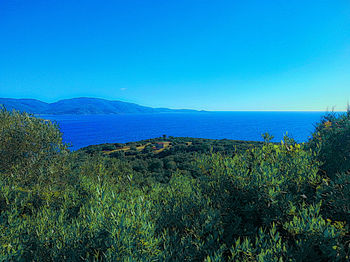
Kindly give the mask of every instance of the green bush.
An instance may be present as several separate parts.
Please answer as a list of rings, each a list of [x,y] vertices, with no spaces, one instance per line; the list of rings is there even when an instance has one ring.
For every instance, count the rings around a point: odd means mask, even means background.
[[[220,242],[222,230],[219,211],[210,206],[210,201],[202,196],[200,189],[196,184],[195,179],[177,174],[170,181],[168,185],[159,187],[154,190],[152,196],[154,212],[156,220],[156,231],[163,239],[162,249],[167,261],[202,261],[209,255],[220,247]]]
[[[309,146],[313,151],[317,152],[317,158],[322,164],[320,167],[320,171],[325,175],[332,178],[338,173],[350,171],[350,111],[342,114],[331,113],[326,114],[316,126],[316,130],[313,134],[309,142]]]
[[[203,157],[199,162],[199,166],[205,175],[200,178],[203,193],[211,199],[227,221],[224,221],[227,233],[227,245],[237,237],[243,235],[247,236],[256,234],[258,228],[269,225],[274,222],[286,219],[288,215],[288,207],[292,205],[299,205],[304,202],[312,202],[315,197],[315,193],[318,186],[322,181],[317,174],[318,164],[313,159],[312,153],[302,149],[301,145],[289,143],[286,139],[287,143],[283,143],[279,145],[267,143],[261,148],[252,149],[243,154],[228,158],[217,154]]]
[[[9,175],[16,176],[24,183],[30,183],[37,179],[40,174],[48,167],[49,163],[55,161],[55,157],[67,151],[67,148],[62,141],[62,137],[57,125],[51,122],[34,117],[25,113],[21,113],[17,111],[8,111],[3,108],[0,111],[0,173],[5,173]]]
[[[90,199],[79,208],[79,215],[72,219],[70,215],[68,206],[72,206],[79,196],[75,195],[65,195],[65,204],[58,210],[52,209],[51,205],[45,205],[32,214],[23,214],[15,204],[11,209],[1,213],[0,240],[0,261],[78,261],[82,260],[137,261],[145,260],[149,261],[156,260],[160,256],[159,247],[160,239],[154,237],[155,227],[150,216],[150,203],[135,191],[127,194],[114,194],[114,187],[109,184],[95,183],[89,179],[85,179],[84,184],[86,191],[91,192]],[[14,201],[23,203],[23,196],[16,194]]]

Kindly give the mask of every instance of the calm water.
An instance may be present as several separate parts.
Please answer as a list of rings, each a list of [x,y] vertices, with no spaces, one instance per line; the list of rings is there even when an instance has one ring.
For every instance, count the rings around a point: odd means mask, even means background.
[[[127,142],[163,136],[163,134],[170,136],[193,137],[219,139],[249,140],[262,141],[261,134],[267,132],[274,136],[274,141],[280,141],[286,132],[299,142],[303,142],[307,140],[314,128],[314,124],[319,121],[321,117],[324,113],[320,112],[201,112],[199,113],[178,113],[115,115],[68,115],[58,116],[46,115],[41,117],[43,118],[57,121],[63,133],[63,137],[66,142],[72,143],[72,149],[75,150],[88,145],[112,142]]]

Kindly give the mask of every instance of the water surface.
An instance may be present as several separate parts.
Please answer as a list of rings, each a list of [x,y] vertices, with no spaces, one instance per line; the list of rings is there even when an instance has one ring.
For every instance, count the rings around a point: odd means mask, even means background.
[[[274,136],[274,141],[281,141],[286,132],[299,142],[305,142],[313,131],[315,123],[319,121],[324,112],[201,112],[197,113],[175,113],[141,114],[99,115],[50,115],[40,116],[43,118],[57,121],[63,133],[64,142],[72,143],[73,147],[71,149],[75,150],[88,145],[104,143],[125,142],[135,141],[162,136],[164,134],[171,136],[192,137],[218,139],[250,140],[261,141],[261,134],[267,132]]]

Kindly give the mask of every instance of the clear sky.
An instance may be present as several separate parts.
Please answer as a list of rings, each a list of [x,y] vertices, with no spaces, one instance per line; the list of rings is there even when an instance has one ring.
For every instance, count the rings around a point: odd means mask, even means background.
[[[214,110],[323,110],[335,106],[336,110],[343,110],[350,99],[350,0],[304,0],[283,1],[275,0],[254,1],[246,0],[208,1],[180,0],[172,1],[158,0],[123,1],[25,0],[0,0],[0,97],[23,98],[34,98],[49,102],[72,97],[95,97],[139,103],[146,106]]]

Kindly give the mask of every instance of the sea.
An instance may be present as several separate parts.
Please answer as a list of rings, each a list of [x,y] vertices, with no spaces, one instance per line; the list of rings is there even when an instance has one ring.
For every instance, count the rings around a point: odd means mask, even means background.
[[[306,142],[310,137],[315,128],[315,125],[326,112],[190,112],[182,113],[130,114],[104,115],[43,115],[39,117],[57,122],[63,135],[64,142],[69,143],[71,150],[76,150],[85,146],[106,143],[122,143],[160,137],[164,135],[178,137],[190,137],[216,139],[227,139],[253,141],[262,141],[262,134],[267,132],[274,137],[273,141],[280,142],[286,134],[298,142]]]

